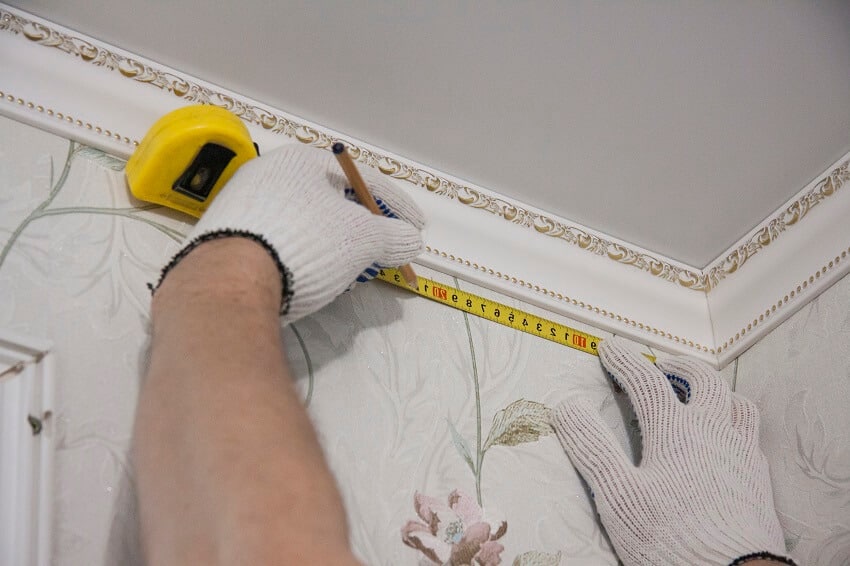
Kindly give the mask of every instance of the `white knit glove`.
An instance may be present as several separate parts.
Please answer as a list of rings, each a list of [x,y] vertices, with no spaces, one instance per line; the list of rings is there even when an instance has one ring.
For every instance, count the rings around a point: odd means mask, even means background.
[[[757,557],[769,557],[788,563],[782,532],[774,507],[767,460],[758,445],[759,414],[755,405],[731,392],[725,382],[713,370],[699,361],[682,357],[659,362],[656,368],[642,355],[632,352],[623,341],[615,338],[603,341],[598,352],[605,368],[630,397],[642,434],[642,457],[638,467],[633,464],[587,398],[571,398],[561,404],[553,413],[553,426],[568,456],[592,489],[599,516],[623,565],[740,564]],[[674,386],[687,401],[679,401]]]
[[[420,253],[422,246],[421,230],[425,224],[422,212],[389,178],[364,167],[360,168],[364,180],[386,216],[375,216],[345,193],[348,181],[332,153],[303,145],[286,145],[243,165],[220,192],[190,233],[187,244],[163,270],[160,284],[171,268],[200,243],[221,237],[238,236],[250,238],[264,246],[277,263],[283,282],[281,309],[284,323],[291,323],[325,306],[354,283],[375,274],[376,265],[393,267],[408,263]]]

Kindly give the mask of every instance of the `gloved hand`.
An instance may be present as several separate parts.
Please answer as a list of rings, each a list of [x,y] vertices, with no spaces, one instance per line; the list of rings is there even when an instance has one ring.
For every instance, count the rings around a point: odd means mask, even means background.
[[[598,513],[620,560],[626,565],[648,565],[741,564],[740,558],[763,552],[788,564],[782,532],[774,506],[767,460],[758,445],[759,414],[754,404],[732,393],[715,372],[701,362],[683,357],[658,362],[658,367],[628,348],[625,342],[616,338],[605,340],[598,349],[602,364],[628,395],[636,413],[642,435],[642,459],[637,467],[631,462],[592,404],[585,398],[570,398],[557,407],[553,414],[553,426],[568,456],[592,489]],[[685,404],[678,399],[674,386],[686,397]]]
[[[323,307],[351,286],[359,276],[376,263],[387,268],[409,263],[422,249],[423,213],[388,177],[361,167],[362,177],[386,216],[376,216],[343,194],[348,183],[333,153],[302,145],[286,145],[243,165],[220,192],[188,236],[188,243],[163,270],[158,286],[176,264],[200,243],[221,237],[238,236],[250,238],[264,246],[278,265],[283,284],[281,311],[284,323],[290,323]]]

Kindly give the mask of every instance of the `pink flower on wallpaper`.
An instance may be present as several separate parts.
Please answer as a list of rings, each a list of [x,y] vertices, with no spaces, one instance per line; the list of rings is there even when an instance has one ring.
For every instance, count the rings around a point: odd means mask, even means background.
[[[496,526],[484,519],[483,512],[475,499],[455,489],[448,497],[448,504],[417,492],[414,497],[414,508],[421,521],[408,521],[401,531],[403,543],[422,552],[426,558],[435,564],[454,566],[498,566],[501,562],[500,554],[505,549],[498,541],[507,531],[507,523],[500,520]]]

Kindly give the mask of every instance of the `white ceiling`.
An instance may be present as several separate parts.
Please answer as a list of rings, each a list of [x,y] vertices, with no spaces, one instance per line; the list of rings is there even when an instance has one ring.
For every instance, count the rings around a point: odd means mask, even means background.
[[[850,1],[655,2],[647,0],[624,2],[312,2],[244,0],[240,2],[89,0],[11,0],[12,5],[441,170],[699,268],[705,265],[850,149]]]

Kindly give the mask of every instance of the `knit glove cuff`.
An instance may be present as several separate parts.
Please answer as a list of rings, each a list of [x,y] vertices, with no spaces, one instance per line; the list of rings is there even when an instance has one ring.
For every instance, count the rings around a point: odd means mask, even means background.
[[[157,284],[148,283],[147,287],[153,294],[173,268],[198,246],[206,242],[223,238],[239,237],[251,240],[263,247],[275,263],[281,278],[281,292],[280,311],[281,317],[287,313],[292,295],[292,274],[281,261],[276,249],[261,235],[242,230],[224,229],[216,231],[210,231],[193,238],[161,269]]]
[[[755,553],[752,553],[738,558],[729,564],[729,566],[741,566],[753,561],[760,560],[768,560],[780,564],[787,564],[793,566],[797,566],[797,563],[791,559],[784,556],[775,555],[768,552],[759,552]]]

